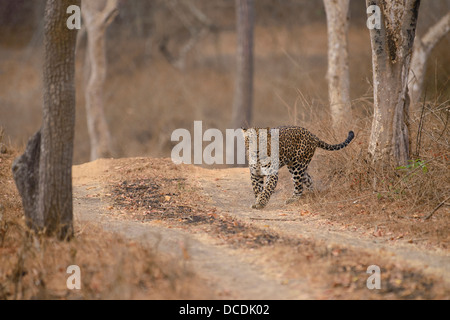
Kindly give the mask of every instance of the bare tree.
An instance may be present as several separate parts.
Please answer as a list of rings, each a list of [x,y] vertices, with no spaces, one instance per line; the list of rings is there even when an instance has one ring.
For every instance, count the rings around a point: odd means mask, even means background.
[[[416,37],[409,74],[409,92],[411,99],[411,103],[413,107],[417,105],[422,94],[428,58],[431,52],[436,45],[450,30],[450,12],[447,12],[438,22],[428,29],[428,30],[422,38]]]
[[[187,42],[182,45],[177,54],[173,54],[168,47],[169,39],[168,35],[164,37],[159,45],[159,49],[168,62],[178,69],[183,71],[186,67],[186,62],[188,55],[203,38],[208,35],[209,32],[217,30],[217,28],[211,19],[197,7],[193,1],[189,0],[167,0],[165,2],[174,15],[178,17],[178,18],[189,32],[190,36]]]
[[[107,70],[107,64],[105,44],[105,36],[107,28],[114,19],[118,12],[117,8],[118,0],[84,0],[82,13],[85,22],[88,40],[86,63],[90,66],[90,74],[85,93],[86,103],[87,121],[91,147],[90,156],[91,160],[95,160],[99,158],[104,158],[111,157],[111,139],[104,111],[104,96],[103,91]]]
[[[254,0],[236,0],[237,32],[237,68],[235,88],[235,93],[232,114],[232,128],[238,128],[249,125],[252,121],[253,87],[253,39],[254,17]]]
[[[348,56],[348,38],[349,16],[349,6],[350,0],[324,0],[324,2],[327,18],[328,40],[328,65],[327,78],[328,82],[330,106],[333,126],[337,130],[342,124],[350,121],[352,117],[350,94],[349,65]]]
[[[408,75],[417,22],[420,0],[406,0],[402,1],[390,0],[367,0],[368,7],[375,6],[380,10],[380,23],[379,28],[374,28],[370,30],[372,53],[374,100],[374,114],[368,152],[372,155],[374,161],[384,164],[391,163],[398,165],[405,165],[409,157],[409,136],[408,132],[409,114]]]
[[[75,50],[77,30],[68,30],[66,23],[67,17],[66,10],[71,5],[80,5],[80,0],[48,0],[45,9],[45,19],[44,40],[45,46],[43,123],[40,131],[31,138],[24,153],[13,163],[13,173],[16,184],[21,195],[28,226],[38,232],[42,232],[48,235],[55,235],[60,239],[70,238],[73,234],[72,175],[73,144],[75,120],[75,86],[74,82],[75,70]]]

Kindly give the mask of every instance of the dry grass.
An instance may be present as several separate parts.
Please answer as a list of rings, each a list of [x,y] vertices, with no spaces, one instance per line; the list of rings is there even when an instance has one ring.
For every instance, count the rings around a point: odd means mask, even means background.
[[[12,161],[18,154],[10,147],[8,152],[0,155],[0,299],[172,299],[211,298],[210,293],[206,287],[183,261],[163,254],[155,248],[150,248],[108,232],[89,224],[75,226],[75,238],[69,242],[60,242],[50,238],[29,235],[24,222],[20,198],[15,187],[11,174]],[[66,282],[70,275],[65,272],[70,265],[78,265],[81,269],[81,290],[67,290]]]
[[[338,152],[318,152],[316,163],[312,165],[314,177],[318,180],[318,191],[306,195],[299,205],[312,204],[312,209],[319,212],[329,219],[340,223],[344,226],[360,228],[375,236],[388,236],[393,239],[406,239],[410,242],[429,244],[448,249],[450,238],[449,230],[450,224],[449,214],[450,174],[448,169],[450,144],[448,123],[449,117],[448,102],[438,104],[427,104],[423,112],[412,113],[410,131],[412,160],[408,165],[399,167],[394,166],[375,169],[367,153],[371,121],[370,117],[361,118],[355,126],[356,138],[348,148]],[[318,129],[317,135],[321,137],[333,137],[333,132]],[[319,128],[330,128],[323,121]]]

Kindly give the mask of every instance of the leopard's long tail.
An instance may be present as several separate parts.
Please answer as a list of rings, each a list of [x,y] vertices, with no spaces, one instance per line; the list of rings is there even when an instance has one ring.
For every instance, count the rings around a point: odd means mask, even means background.
[[[354,138],[354,132],[352,131],[350,131],[346,140],[342,143],[341,144],[331,145],[325,142],[318,139],[318,147],[329,151],[335,151],[344,148],[350,144],[350,143]]]

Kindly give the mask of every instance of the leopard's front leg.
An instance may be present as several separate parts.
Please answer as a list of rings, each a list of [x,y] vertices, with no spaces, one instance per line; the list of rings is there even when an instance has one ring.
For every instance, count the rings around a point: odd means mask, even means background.
[[[254,171],[251,171],[251,178],[252,188],[256,199],[263,191],[264,189],[264,177],[258,174]]]
[[[273,174],[266,177],[266,182],[264,188],[264,190],[257,196],[256,201],[252,208],[257,209],[263,209],[268,203],[277,185],[278,179],[278,174]]]

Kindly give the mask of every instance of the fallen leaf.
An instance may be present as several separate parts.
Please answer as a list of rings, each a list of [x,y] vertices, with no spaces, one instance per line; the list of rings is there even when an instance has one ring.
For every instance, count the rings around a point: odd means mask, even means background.
[[[301,216],[305,216],[310,214],[310,212],[306,210],[301,210],[300,214]]]
[[[341,251],[340,249],[335,249],[331,251],[332,255],[336,257],[336,256],[340,256],[338,255],[342,252]]]

